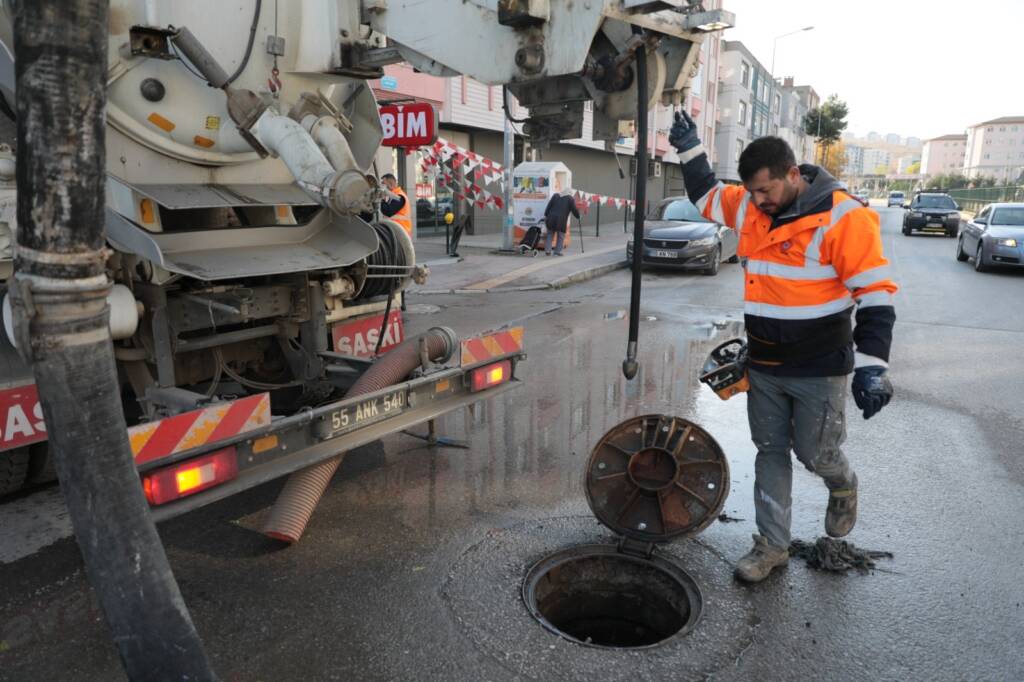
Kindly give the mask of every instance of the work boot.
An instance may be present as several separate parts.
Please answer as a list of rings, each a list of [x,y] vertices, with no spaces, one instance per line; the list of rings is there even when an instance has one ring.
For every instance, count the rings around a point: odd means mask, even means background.
[[[775,567],[788,565],[789,553],[788,548],[778,547],[769,544],[766,538],[758,534],[753,535],[754,545],[752,550],[737,562],[734,572],[735,577],[745,582],[756,583],[765,579]]]
[[[855,525],[857,514],[857,480],[854,474],[852,484],[844,488],[832,490],[830,492],[825,521],[825,529],[828,536],[839,538],[848,535]]]

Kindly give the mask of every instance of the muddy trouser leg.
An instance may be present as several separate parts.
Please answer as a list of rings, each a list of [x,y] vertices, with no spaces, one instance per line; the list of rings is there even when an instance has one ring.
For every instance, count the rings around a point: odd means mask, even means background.
[[[797,457],[807,469],[821,477],[830,490],[852,487],[856,487],[856,478],[840,447],[846,438],[845,423],[845,402],[847,382],[847,376],[786,379],[786,388],[794,400],[794,451]]]
[[[772,545],[778,547],[788,547],[790,541],[792,466],[790,453],[793,441],[793,401],[781,384],[784,379],[752,370],[749,374],[750,388],[747,399],[748,417],[752,439],[756,447],[754,498],[757,530]]]

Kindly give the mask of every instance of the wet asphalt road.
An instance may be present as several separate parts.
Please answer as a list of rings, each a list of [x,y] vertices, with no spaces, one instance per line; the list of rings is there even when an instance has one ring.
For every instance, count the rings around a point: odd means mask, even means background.
[[[563,291],[481,296],[440,296],[411,301],[410,332],[441,323],[466,334],[518,318],[526,324],[529,361],[521,366],[524,386],[474,410],[450,415],[440,422],[443,433],[470,440],[470,450],[429,450],[401,434],[349,455],[300,544],[284,550],[252,531],[280,488],[277,482],[161,525],[160,530],[179,583],[218,672],[224,680],[394,679],[644,679],[1015,680],[1024,678],[1024,533],[1024,374],[1019,361],[1024,340],[1024,272],[979,273],[955,260],[953,239],[899,235],[900,210],[883,209],[885,247],[902,286],[891,366],[898,397],[879,416],[866,423],[849,403],[847,452],[861,480],[860,519],[850,541],[897,555],[869,576],[817,574],[796,561],[758,587],[733,584],[731,564],[748,549],[753,528],[753,456],[742,397],[724,403],[696,384],[695,375],[710,345],[740,327],[740,268],[726,264],[717,278],[659,272],[645,275],[640,376],[626,383],[619,370],[625,347],[629,273],[619,272]],[[658,550],[690,572],[704,591],[706,613],[694,633],[647,652],[611,652],[579,647],[550,635],[529,618],[518,594],[528,567],[550,550],[615,539],[589,515],[580,481],[590,449],[607,429],[631,415],[661,412],[696,420],[718,440],[729,457],[732,485],[724,510],[740,522],[713,524],[699,536]],[[62,537],[53,490],[0,505],[0,679],[122,679],[117,657],[93,603],[73,539]],[[794,483],[794,536],[811,540],[821,534],[827,492],[818,480],[797,466]],[[36,530],[4,535],[4,527]]]

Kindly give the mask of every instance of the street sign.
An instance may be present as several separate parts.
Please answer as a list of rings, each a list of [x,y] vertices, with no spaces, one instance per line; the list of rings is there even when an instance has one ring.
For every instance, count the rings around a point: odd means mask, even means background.
[[[397,90],[398,86],[398,82],[396,77],[391,76],[383,76],[380,81],[382,89],[392,91]]]
[[[419,147],[432,144],[437,139],[437,117],[433,106],[429,103],[412,102],[404,104],[385,105],[380,107],[380,116],[383,134],[381,145],[395,147]]]

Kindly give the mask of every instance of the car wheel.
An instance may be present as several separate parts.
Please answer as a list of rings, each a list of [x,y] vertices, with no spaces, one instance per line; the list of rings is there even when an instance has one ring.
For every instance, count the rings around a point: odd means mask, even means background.
[[[722,251],[721,245],[719,245],[714,252],[712,257],[711,264],[701,272],[707,276],[713,276],[717,275],[720,266]]]
[[[727,263],[734,264],[739,263],[739,258],[737,254],[735,254],[727,260]]]
[[[985,272],[989,270],[989,266],[984,262],[983,251],[983,246],[980,241],[975,256],[975,260],[974,267],[977,272]]]
[[[969,258],[968,254],[964,251],[963,244],[963,238],[961,235],[958,240],[956,252],[956,257],[957,261],[962,262],[966,262]]]
[[[909,236],[913,233],[911,229],[908,225],[904,224],[902,228],[902,231],[903,235]]]

